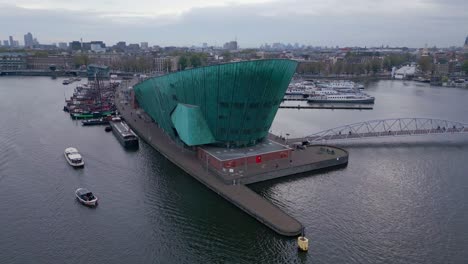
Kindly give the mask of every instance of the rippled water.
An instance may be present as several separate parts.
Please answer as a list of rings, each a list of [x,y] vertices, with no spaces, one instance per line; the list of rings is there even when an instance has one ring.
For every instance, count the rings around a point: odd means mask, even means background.
[[[194,180],[144,143],[137,152],[125,151],[111,133],[104,132],[103,127],[82,127],[62,111],[64,96],[70,96],[75,85],[63,86],[61,81],[43,77],[1,77],[0,85],[0,263],[292,263],[465,263],[468,259],[468,136],[386,139],[384,144],[376,140],[345,145],[350,154],[349,166],[343,169],[257,184],[251,187],[297,218],[305,225],[310,242],[309,253],[297,253],[295,240],[277,235]],[[375,109],[371,111],[327,110],[279,110],[272,131],[301,135],[348,123],[372,119],[413,116],[441,118],[468,123],[468,89],[434,87],[410,82],[381,81],[368,84],[367,92],[377,97]],[[94,209],[83,207],[74,200],[74,189],[88,186],[100,199],[100,205]],[[85,157],[86,167],[76,171],[66,163],[62,153],[66,146],[76,146]]]

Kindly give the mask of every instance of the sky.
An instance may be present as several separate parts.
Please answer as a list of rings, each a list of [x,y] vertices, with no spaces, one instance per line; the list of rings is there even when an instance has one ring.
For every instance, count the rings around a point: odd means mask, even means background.
[[[171,46],[200,46],[204,43],[219,46],[228,41],[236,39],[241,48],[259,47],[263,43],[283,42],[317,46],[379,46],[383,45],[412,47],[435,46],[439,47],[462,46],[468,33],[468,0],[270,0],[141,0],[137,1],[121,0],[85,0],[75,1],[53,0],[0,0],[0,40],[6,40],[11,35],[22,43],[24,34],[31,32],[41,43],[66,42],[83,39],[83,41],[102,40],[110,46],[121,40],[130,43],[149,42],[150,45]]]

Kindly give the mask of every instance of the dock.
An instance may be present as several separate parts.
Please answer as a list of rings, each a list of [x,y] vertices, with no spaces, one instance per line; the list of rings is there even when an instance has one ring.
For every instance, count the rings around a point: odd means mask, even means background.
[[[231,179],[224,178],[208,169],[197,157],[196,152],[184,148],[177,144],[147,116],[141,114],[142,109],[136,110],[119,98],[118,92],[115,99],[117,108],[127,123],[138,135],[142,139],[154,148],[170,161],[213,191],[277,233],[286,236],[298,236],[303,230],[303,225],[296,219],[285,212],[281,209],[250,189],[245,185],[257,182],[319,169],[346,165],[348,161],[348,152],[337,148],[329,147],[329,153],[321,153],[318,147],[307,148],[301,151],[297,150],[292,158],[293,161],[276,168],[246,175],[239,175]],[[333,155],[330,153],[333,148]]]

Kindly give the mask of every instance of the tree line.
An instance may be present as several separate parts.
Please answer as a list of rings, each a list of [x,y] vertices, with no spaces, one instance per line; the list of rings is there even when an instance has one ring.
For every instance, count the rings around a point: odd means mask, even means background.
[[[297,73],[304,74],[314,74],[321,75],[336,74],[359,75],[367,75],[376,74],[383,71],[390,71],[394,67],[398,67],[414,59],[412,55],[408,53],[406,54],[393,54],[382,57],[378,56],[363,56],[349,52],[344,58],[338,59],[334,64],[326,60],[301,62],[297,69]]]

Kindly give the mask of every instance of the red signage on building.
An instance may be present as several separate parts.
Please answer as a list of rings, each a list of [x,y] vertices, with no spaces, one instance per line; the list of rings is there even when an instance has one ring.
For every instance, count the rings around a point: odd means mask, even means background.
[[[262,158],[261,155],[257,155],[259,156],[256,156],[256,163],[261,163],[262,162]]]

